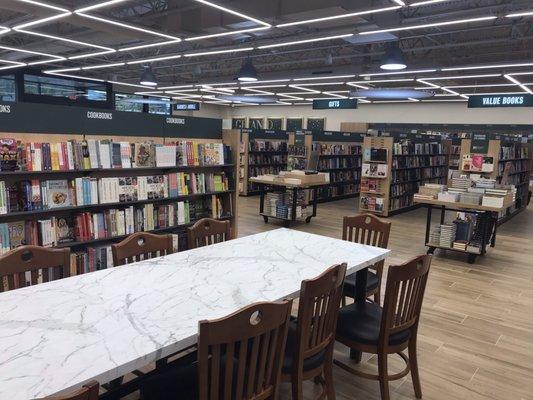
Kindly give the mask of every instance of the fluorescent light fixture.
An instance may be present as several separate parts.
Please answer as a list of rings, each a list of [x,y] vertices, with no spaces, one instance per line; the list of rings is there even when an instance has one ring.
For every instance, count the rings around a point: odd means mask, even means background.
[[[283,82],[287,82],[292,80],[290,79],[274,79],[272,80],[259,80],[255,82],[253,82],[254,84],[263,83],[270,83]],[[282,87],[287,85],[277,85],[275,86],[270,86],[273,87]],[[243,82],[242,84],[251,84],[249,83]]]
[[[423,70],[413,70],[407,71],[403,70],[403,71],[390,72],[370,73],[361,74],[358,76],[363,77],[381,76],[396,75],[400,75],[404,74],[406,75],[411,74],[428,73],[435,72],[438,70],[436,69],[427,69]]]
[[[395,32],[407,30],[412,30],[425,28],[432,27],[444,26],[467,23],[483,21],[493,20],[497,18],[497,16],[487,16],[483,17],[464,19],[433,23],[417,25],[412,25],[393,28],[389,28],[370,31],[360,32],[359,35],[365,35],[390,32]]]
[[[246,86],[246,88],[253,88],[257,89],[270,88],[281,88],[289,86],[287,85],[261,85],[259,86]],[[261,81],[258,81],[254,83],[258,83]]]
[[[421,100],[413,98],[408,98],[408,100],[415,102],[420,102]]]
[[[59,72],[44,71],[44,73],[51,75],[57,76],[68,77],[68,78],[81,79],[98,82],[105,82],[105,80],[101,79],[88,77],[72,75],[68,74],[58,73]]]
[[[55,20],[66,17],[72,15],[72,12],[65,10],[66,12],[41,19],[33,21],[18,25],[13,28],[15,30],[19,30],[27,28],[31,26],[33,26],[42,24]]]
[[[533,10],[524,10],[515,13],[507,14],[506,17],[510,18],[528,16],[533,16]]]
[[[21,29],[15,27],[14,30],[31,35],[43,37],[55,40],[62,41],[83,46],[95,48],[112,52],[116,51],[111,48],[94,44],[89,43],[57,36],[27,30]]]
[[[56,6],[45,3],[39,1],[33,0],[17,0],[17,1],[29,4],[31,4],[47,8],[52,9],[57,11],[66,12],[70,12],[69,10]]]
[[[359,99],[358,97],[358,102],[365,103],[371,103],[371,101],[363,99]]]
[[[252,47],[248,47],[246,48],[241,48],[222,50],[209,51],[196,53],[190,53],[182,55],[185,57],[190,57],[201,56],[210,55],[223,54],[240,52],[251,51],[255,49]]]
[[[95,15],[86,14],[80,11],[75,11],[76,14],[83,17],[102,22],[110,24],[132,30],[157,36],[162,37],[176,41],[181,41],[181,39],[177,37],[154,31],[143,28],[137,26],[131,25],[116,21],[105,18],[94,16]]]
[[[523,90],[518,92],[479,92],[475,93],[465,94],[465,96],[486,95],[515,95],[524,94]]]
[[[145,63],[149,63],[174,59],[178,59],[182,57],[182,55],[167,55],[169,56],[164,56],[146,59],[143,59],[126,62],[127,65],[132,65]]]
[[[340,82],[323,82],[305,83],[298,83],[298,85],[303,87],[312,86],[336,86],[343,85],[347,82],[343,82],[339,81]]]
[[[288,85],[289,87],[297,89],[308,92],[313,93],[322,93],[319,91],[315,91],[317,90],[310,89],[303,87],[301,87],[297,85]]]
[[[453,89],[458,88],[481,88],[500,87],[505,87],[516,86],[512,84],[480,84],[478,85],[461,85],[447,86],[445,87]]]
[[[275,102],[281,105],[292,105],[292,103],[287,102],[278,100]],[[271,105],[276,105],[274,104],[268,104]]]
[[[68,57],[68,60],[72,60],[85,58],[94,57],[99,55],[103,55],[112,53],[117,52],[113,49],[109,49],[111,50],[107,50],[99,52],[91,53],[87,53],[79,55]]]
[[[0,27],[0,35],[1,35],[10,31],[11,31],[11,29],[7,27],[1,26]]]
[[[424,84],[434,88],[442,88],[438,85],[434,84],[430,82],[428,82],[422,79],[417,79],[416,81]],[[422,90],[428,89],[426,88],[422,88]],[[420,88],[414,88],[418,90]]]
[[[410,6],[408,7],[415,7],[419,6],[432,4],[444,2],[450,0],[425,0],[423,1],[416,2],[408,5]]]
[[[524,67],[533,66],[533,62],[531,63],[517,63],[505,64],[493,65],[475,66],[463,67],[443,68],[440,70],[444,71],[454,71],[471,70],[484,69],[503,68],[520,67]]]
[[[219,9],[220,10],[231,14],[254,22],[260,25],[266,26],[270,27],[271,25],[258,19],[249,16],[244,14],[225,7],[219,5],[205,0],[193,0],[195,1],[202,4]]]
[[[75,10],[75,12],[84,12],[93,10],[113,5],[120,3],[122,3],[129,0],[110,0],[104,2],[85,7],[78,9]]]
[[[57,69],[42,71],[45,73],[50,73],[48,74],[67,72],[80,71],[81,69],[81,67],[74,67],[70,68]]]
[[[401,79],[389,79],[375,80],[361,81],[350,82],[348,83],[362,84],[360,83],[367,84],[376,83],[403,82],[409,82],[414,81],[414,78],[405,78]]]
[[[28,54],[41,56],[50,58],[50,60],[31,62],[33,63],[29,63],[26,65],[34,65],[52,62],[59,61],[64,61],[65,59],[64,57],[58,56],[52,54],[39,52],[30,50],[26,50],[12,47],[8,46],[0,45],[0,49],[17,52]]]
[[[296,45],[301,44],[315,42],[331,40],[349,37],[353,36],[353,34],[349,33],[351,34],[346,34],[330,36],[303,40],[288,42],[272,44],[268,45],[258,46],[258,49],[263,49],[279,47],[286,46]]]
[[[266,91],[258,89],[244,87],[242,90],[250,91],[250,92],[262,94],[269,95],[275,95],[275,93],[274,92]]]
[[[262,27],[252,28],[226,32],[205,35],[187,38],[183,39],[186,41],[193,41],[212,38],[219,37],[235,35],[245,33],[255,32],[257,31],[266,30],[271,28],[271,26],[264,26]]]
[[[3,70],[17,68],[26,66],[26,63],[19,62],[7,60],[0,60],[0,64],[8,64],[10,65],[0,67],[0,70]]]
[[[304,98],[291,95],[291,94],[280,93],[276,93],[277,96],[284,97],[295,100],[305,100]]]
[[[402,6],[402,7],[406,5],[404,1],[402,0],[393,0],[393,2],[394,2],[400,6]]]
[[[103,64],[97,65],[85,66],[80,69],[85,70],[99,69],[116,67],[120,66],[124,66],[126,64],[123,62],[118,62],[120,63]]]
[[[294,78],[293,81],[298,81],[317,80],[336,79],[352,78],[356,76],[357,75],[338,75],[334,76],[326,76],[318,77],[298,78]]]
[[[349,98],[347,96],[339,95],[338,94],[326,91],[324,91],[323,94],[331,96],[337,98],[345,99]]]
[[[515,78],[511,76],[506,74],[507,75],[504,75],[505,78],[514,83],[520,87],[526,92],[530,94],[533,94],[533,91],[529,88],[520,82]]]
[[[277,28],[306,24],[309,24],[319,22],[352,17],[364,15],[384,12],[396,10],[402,7],[400,6],[391,6],[389,7],[379,8],[344,14],[337,15],[326,17],[305,20],[286,23],[276,25]]]
[[[529,72],[525,72],[511,73],[507,74],[508,75],[513,76],[517,76],[521,75],[519,76],[528,75],[533,75],[533,71]]]
[[[347,82],[346,84],[349,86],[356,87],[361,89],[365,89],[366,90],[370,88],[367,86],[362,85],[352,82]]]
[[[451,94],[452,94],[468,99],[468,96],[466,95],[464,95],[450,89],[448,89],[443,87],[441,88],[444,92],[445,91]]]
[[[133,84],[125,82],[122,82],[110,80],[106,82],[116,85],[124,86],[142,88],[146,88],[146,86],[137,84]]]
[[[483,74],[479,75],[469,75],[451,76],[431,77],[425,77],[424,80],[428,81],[441,80],[462,79],[484,78],[489,77],[499,77],[503,75],[501,74]]]
[[[181,85],[173,86],[159,87],[159,89],[163,90],[178,89],[191,88],[195,86],[191,84],[188,85]]]
[[[223,86],[234,85],[237,83],[235,82],[216,82],[214,83],[205,83],[196,85],[197,87],[214,86]]]
[[[130,51],[141,49],[155,47],[159,47],[174,44],[181,42],[181,38],[180,40],[171,40],[162,42],[146,44],[133,46],[126,47],[118,49],[119,52]]]

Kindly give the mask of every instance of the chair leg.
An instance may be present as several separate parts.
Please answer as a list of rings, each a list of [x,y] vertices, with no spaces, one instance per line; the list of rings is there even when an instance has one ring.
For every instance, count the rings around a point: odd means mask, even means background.
[[[418,368],[417,355],[417,348],[416,337],[409,341],[408,353],[409,357],[409,363],[411,371],[411,375],[415,394],[416,398],[422,398],[422,393],[420,380]]]
[[[373,296],[374,300],[374,302],[378,304],[379,306],[380,304],[380,290],[377,290],[374,294]]]
[[[303,400],[303,381],[302,381],[301,377],[294,378],[293,376],[292,383],[292,399],[295,400]]]
[[[388,377],[388,356],[386,353],[378,354],[378,361],[379,379],[381,395],[381,400],[390,400],[389,386]]]
[[[335,400],[336,398],[334,385],[333,380],[333,360],[329,361],[331,362],[326,362],[324,366],[324,371],[325,389],[327,397],[328,400]]]

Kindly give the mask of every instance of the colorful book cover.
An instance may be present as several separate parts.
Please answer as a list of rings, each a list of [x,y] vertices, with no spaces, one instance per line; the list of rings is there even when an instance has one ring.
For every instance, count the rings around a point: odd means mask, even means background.
[[[15,222],[8,222],[8,226],[10,245],[11,249],[27,244],[25,238],[25,225],[24,221],[17,221]]]
[[[18,170],[18,145],[16,140],[11,138],[2,138],[0,141],[0,170],[5,171],[11,171]]]
[[[67,207],[71,206],[71,202],[69,186],[67,180],[49,180],[48,183],[48,207],[50,208]]]
[[[74,241],[75,235],[73,218],[70,216],[61,216],[55,218],[56,241],[59,243],[66,243]]]

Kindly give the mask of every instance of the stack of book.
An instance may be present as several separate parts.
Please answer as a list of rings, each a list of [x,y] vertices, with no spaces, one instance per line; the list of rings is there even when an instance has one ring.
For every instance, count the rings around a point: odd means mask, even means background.
[[[429,243],[432,244],[439,245],[440,241],[441,226],[439,225],[435,226],[434,226],[430,233],[429,238]]]
[[[452,247],[452,244],[455,240],[456,229],[456,225],[454,224],[442,224],[440,233],[439,244],[442,247]]]

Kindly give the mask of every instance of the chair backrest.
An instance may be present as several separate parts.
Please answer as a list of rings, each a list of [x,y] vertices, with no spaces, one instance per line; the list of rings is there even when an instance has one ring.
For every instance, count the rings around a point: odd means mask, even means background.
[[[0,291],[16,289],[31,285],[37,284],[41,281],[46,282],[53,280],[64,278],[69,276],[70,268],[70,248],[58,249],[54,249],[30,245],[17,247],[0,257]],[[26,277],[26,272],[29,272],[29,281]]]
[[[97,381],[92,381],[82,386],[82,388],[68,395],[56,397],[47,397],[43,400],[98,400],[99,392],[99,385]]]
[[[421,255],[410,260],[401,265],[389,266],[385,294],[382,318],[380,332],[380,342],[383,346],[388,343],[391,334],[411,328],[417,328],[431,261],[431,255]]]
[[[371,214],[361,214],[363,215],[351,216],[345,216],[343,219],[343,226],[342,239],[354,242],[383,248],[387,248],[388,244],[391,227],[391,223],[382,220]]]
[[[256,303],[224,318],[210,321],[200,321],[199,326],[198,354],[199,372],[199,400],[230,400],[235,399],[252,400],[275,399],[281,377],[281,369],[284,357],[292,300],[275,303]]]
[[[223,221],[207,218],[203,218],[195,223],[193,226],[188,228],[188,248],[191,249],[217,243],[226,241],[231,239],[231,226],[229,221]]]
[[[173,253],[172,234],[157,235],[145,232],[138,232],[131,235],[119,243],[112,245],[112,250],[114,266],[124,265],[129,263],[148,259]]]
[[[302,281],[300,292],[298,314],[297,341],[293,368],[298,369],[305,359],[318,353],[327,347],[334,344],[335,332],[346,270],[346,264],[339,264],[330,268],[316,278]]]

